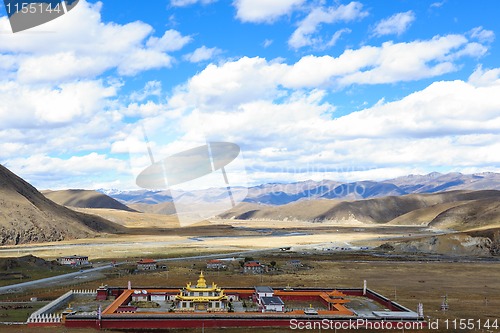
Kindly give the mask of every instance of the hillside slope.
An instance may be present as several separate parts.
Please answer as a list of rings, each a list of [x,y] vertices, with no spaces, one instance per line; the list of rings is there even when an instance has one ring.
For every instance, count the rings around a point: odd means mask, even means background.
[[[411,219],[419,221],[418,224],[427,224],[444,211],[461,203],[483,200],[490,200],[494,202],[500,200],[500,191],[454,191],[435,194],[414,194],[353,201],[325,200],[315,200],[303,201],[280,206],[271,206],[251,204],[241,204],[219,216],[223,218],[248,219],[292,220],[294,219],[318,222],[329,220],[339,222],[347,221],[369,223],[387,223],[399,217],[412,213]],[[438,226],[438,221],[433,224]],[[478,218],[483,216],[476,214]],[[425,219],[428,223],[422,223]]]
[[[468,230],[491,226],[500,225],[500,198],[485,198],[487,199],[475,200],[447,209],[435,217],[428,225],[432,227],[441,229]]]

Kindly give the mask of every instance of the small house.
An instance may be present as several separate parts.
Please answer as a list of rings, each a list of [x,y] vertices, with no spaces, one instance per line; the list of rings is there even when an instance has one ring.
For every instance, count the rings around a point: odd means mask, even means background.
[[[207,263],[206,268],[210,270],[224,270],[228,267],[227,266],[222,260],[216,259],[212,259],[214,260],[209,260]]]
[[[257,261],[249,261],[244,264],[243,271],[246,274],[259,274],[263,273],[264,269],[262,265]]]
[[[141,259],[141,260],[137,262],[137,269],[140,270],[144,271],[147,270],[156,270],[157,268],[157,263],[155,260],[151,259]]]

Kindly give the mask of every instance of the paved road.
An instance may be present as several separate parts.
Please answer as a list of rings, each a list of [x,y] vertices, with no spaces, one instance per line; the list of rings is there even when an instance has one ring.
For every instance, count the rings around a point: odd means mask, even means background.
[[[105,265],[80,271],[80,270],[74,272],[51,277],[0,287],[0,294],[20,292],[26,289],[39,288],[50,285],[57,282],[88,275],[90,273],[113,268],[112,264]],[[202,255],[197,256],[183,257],[159,259],[157,260],[158,262],[179,261],[183,261],[200,259],[221,258],[227,258],[253,254],[263,252],[279,250],[277,247],[272,249],[257,250],[233,252],[231,253]],[[131,262],[124,261],[116,263],[115,266],[123,265]]]
[[[4,294],[9,293],[18,292],[33,287],[37,287],[49,284],[58,281],[73,278],[80,275],[85,275],[89,273],[95,272],[113,267],[111,264],[102,266],[88,269],[81,271],[80,270],[70,273],[60,275],[26,282],[0,287],[0,293]]]

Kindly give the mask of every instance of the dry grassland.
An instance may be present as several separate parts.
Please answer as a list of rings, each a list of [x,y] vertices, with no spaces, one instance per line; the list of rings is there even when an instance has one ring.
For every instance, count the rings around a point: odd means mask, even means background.
[[[264,235],[240,237],[233,237],[222,234],[221,237],[208,237],[169,235],[132,235],[114,236],[109,238],[85,239],[40,244],[24,245],[13,247],[1,247],[0,252],[0,257],[20,256],[30,254],[46,259],[54,259],[60,256],[73,254],[86,255],[94,261],[138,257],[146,257],[159,258],[216,253],[223,253],[293,246],[306,246],[317,244],[333,243],[343,245],[347,242],[354,244],[369,244],[378,245],[382,242],[380,237],[389,237],[389,234],[384,235],[367,232],[351,232],[339,234],[321,232],[307,235],[286,235],[280,236]]]

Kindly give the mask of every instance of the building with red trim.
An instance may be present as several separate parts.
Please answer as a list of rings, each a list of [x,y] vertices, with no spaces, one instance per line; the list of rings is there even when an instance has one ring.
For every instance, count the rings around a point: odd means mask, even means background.
[[[200,274],[197,285],[192,287],[189,282],[185,288],[130,287],[124,288],[101,286],[95,293],[95,298],[99,305],[99,310],[92,312],[80,311],[74,304],[72,313],[61,314],[57,312],[64,304],[59,303],[58,306],[46,305],[47,312],[38,311],[37,317],[30,320],[27,326],[63,325],[69,328],[122,329],[146,329],[224,327],[290,327],[292,321],[319,323],[326,321],[339,324],[356,322],[359,328],[366,328],[375,323],[396,323],[415,324],[417,329],[425,328],[425,321],[421,312],[417,313],[367,288],[307,288],[293,289],[289,287],[273,287],[259,286],[252,288],[219,288],[215,283],[207,284],[204,275]],[[157,309],[143,309],[132,301],[138,294],[144,302],[156,302],[162,305]],[[241,307],[237,308],[235,304],[246,304],[246,308]],[[105,301],[106,307],[101,311],[101,306]],[[63,318],[56,322],[53,318]]]
[[[155,260],[151,259],[141,259],[141,260],[137,262],[137,269],[140,270],[156,270],[157,268],[157,263]]]

